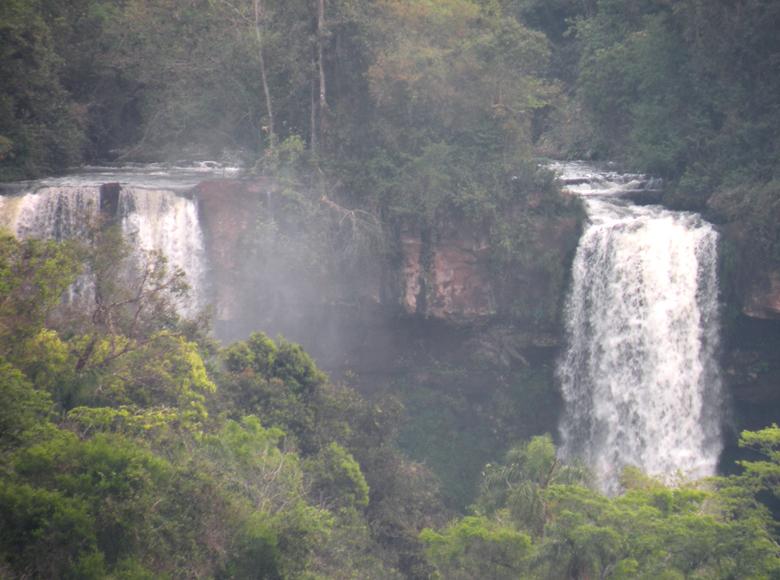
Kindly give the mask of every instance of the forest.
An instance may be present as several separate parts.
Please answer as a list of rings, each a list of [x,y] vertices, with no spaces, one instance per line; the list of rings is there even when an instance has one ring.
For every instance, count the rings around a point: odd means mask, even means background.
[[[80,240],[19,239],[0,230],[0,578],[361,578],[465,579],[780,578],[777,516],[780,497],[780,428],[775,424],[740,432],[738,457],[712,478],[666,482],[628,466],[620,476],[620,494],[600,492],[588,464],[561,461],[555,423],[546,423],[555,396],[545,374],[527,369],[516,401],[510,384],[489,403],[475,405],[467,389],[367,389],[344,377],[330,378],[301,346],[257,327],[246,339],[223,345],[213,337],[211,311],[182,315],[192,290],[183,272],[157,252],[137,253],[110,219],[96,219]],[[741,220],[753,259],[780,266],[780,2],[772,0],[4,0],[0,5],[0,182],[31,180],[91,165],[212,160],[243,166],[246,178],[271,180],[306,209],[325,200],[340,219],[352,216],[351,259],[384,250],[381,234],[411,224],[430,233],[454,215],[486,226],[497,272],[522,262],[545,271],[564,292],[566,271],[529,245],[529,231],[559,217],[582,222],[583,211],[538,164],[540,159],[610,160],[622,168],[663,178],[665,207],[700,212],[717,225]],[[559,328],[559,302],[516,298],[506,319],[538,330]],[[93,281],[87,302],[64,300],[86,274]],[[457,385],[459,368],[443,368],[440,374]],[[481,423],[455,430],[459,415]],[[414,451],[430,443],[430,457]]]

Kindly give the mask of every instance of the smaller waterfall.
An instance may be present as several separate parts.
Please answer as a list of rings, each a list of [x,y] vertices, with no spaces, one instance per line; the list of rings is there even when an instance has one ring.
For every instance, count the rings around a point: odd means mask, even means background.
[[[98,214],[100,203],[100,191],[98,187],[82,186],[67,186],[65,187],[44,187],[31,194],[25,195],[19,199],[11,228],[18,237],[25,238],[36,237],[61,241],[85,236],[91,223]]]
[[[61,241],[86,237],[90,226],[98,216],[100,204],[100,192],[99,187],[70,185],[60,187],[48,186],[38,189],[35,193],[19,196],[3,197],[0,212],[3,226],[20,238],[37,238]],[[65,299],[68,303],[75,304],[94,300],[94,278],[88,273],[82,273],[69,288]]]
[[[142,184],[124,184],[119,190],[117,215],[124,233],[140,251],[159,251],[167,260],[170,268],[183,270],[191,289],[189,304],[180,305],[183,314],[193,314],[203,305],[206,262],[203,234],[200,226],[196,201],[176,194],[173,188],[147,187]],[[72,176],[39,183],[34,191],[15,196],[0,196],[0,225],[22,238],[37,238],[61,240],[84,238],[101,211],[101,181],[95,181],[95,176],[84,177]],[[71,298],[88,295],[91,283],[86,276],[77,282],[71,290]],[[191,182],[175,182],[180,188],[191,187]],[[162,176],[154,176],[159,182]],[[168,175],[166,179],[176,180]]]
[[[696,478],[714,474],[721,449],[720,430],[720,381],[715,358],[718,342],[717,235],[713,227],[695,214],[668,211],[656,206],[636,206],[609,195],[638,187],[637,175],[617,179],[603,172],[594,179],[585,176],[571,188],[585,195],[589,223],[581,239],[574,262],[572,288],[566,312],[568,348],[558,368],[566,409],[561,425],[563,455],[581,458],[593,469],[604,492],[618,492],[618,479],[624,466],[633,465],[654,476],[669,480],[679,476]]]

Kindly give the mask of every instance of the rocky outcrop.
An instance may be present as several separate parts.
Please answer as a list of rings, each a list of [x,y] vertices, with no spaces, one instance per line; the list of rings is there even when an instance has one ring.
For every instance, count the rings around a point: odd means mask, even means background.
[[[472,325],[518,310],[518,298],[535,305],[551,297],[560,298],[569,261],[579,233],[579,221],[571,216],[560,217],[541,215],[523,221],[523,211],[538,211],[543,204],[540,196],[527,196],[522,201],[527,207],[517,209],[518,216],[509,215],[507,220],[522,230],[522,246],[517,249],[519,259],[514,263],[498,260],[490,223],[479,223],[454,215],[426,227],[413,223],[400,223],[388,243],[397,248],[395,261],[382,254],[374,256],[355,273],[353,283],[326,279],[345,275],[344,270],[325,273],[325,279],[305,264],[316,258],[321,262],[324,256],[292,256],[279,266],[280,272],[263,282],[265,286],[279,284],[288,293],[298,293],[302,286],[317,285],[322,301],[330,303],[372,303],[392,312],[400,311],[406,314],[456,325]],[[274,212],[279,213],[274,224],[277,238],[299,241],[306,236],[317,237],[315,232],[307,231],[288,210],[283,216],[272,205],[275,185],[265,180],[218,180],[203,182],[195,188],[211,266],[217,321],[225,321],[248,317],[241,292],[246,283],[249,238],[256,237],[255,226]],[[297,246],[298,253],[312,248],[320,241],[313,239],[311,244]]]
[[[780,410],[780,301],[780,264],[774,256],[773,246],[780,233],[780,207],[775,203],[776,193],[772,187],[747,187],[718,191],[707,200],[704,216],[719,225],[721,266],[720,271],[721,296],[724,306],[721,357],[722,377],[729,395],[731,440],[736,441],[738,433],[744,429],[760,429],[776,421]],[[727,446],[725,457],[740,457],[738,448]]]
[[[753,430],[763,428],[777,421],[780,413],[780,325],[775,321],[749,317],[743,315],[727,325],[724,335],[724,346],[722,358],[723,380],[730,396],[729,405],[731,410],[730,425],[735,435],[745,429]]]
[[[399,241],[402,259],[402,287],[399,298],[405,312],[455,323],[463,322],[470,323],[496,314],[495,284],[489,267],[491,248],[485,232],[479,232],[476,228],[451,222],[438,229],[402,226]]]
[[[402,283],[397,293],[404,312],[457,325],[469,325],[486,323],[499,319],[516,323],[518,332],[543,334],[547,337],[539,342],[549,344],[550,331],[555,331],[563,301],[571,261],[580,234],[581,216],[576,200],[554,212],[550,212],[544,194],[519,195],[515,203],[506,208],[499,219],[475,221],[453,213],[429,228],[406,224],[400,229],[399,242],[401,253]]]

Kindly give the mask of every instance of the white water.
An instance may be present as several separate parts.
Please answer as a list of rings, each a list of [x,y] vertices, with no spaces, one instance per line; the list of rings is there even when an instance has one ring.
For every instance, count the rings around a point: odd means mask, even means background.
[[[203,285],[205,274],[205,251],[196,202],[176,195],[170,191],[125,187],[120,191],[119,204],[119,212],[123,231],[128,238],[134,240],[137,247],[143,251],[158,251],[167,258],[169,269],[180,269],[185,273],[187,281],[191,288],[192,303],[183,306],[183,312],[187,314],[194,313],[203,301]]]
[[[609,494],[619,492],[619,476],[625,466],[633,465],[670,483],[678,478],[697,478],[714,474],[721,449],[720,425],[721,401],[719,374],[715,358],[718,339],[717,235],[713,227],[695,214],[669,211],[657,206],[635,206],[616,197],[623,192],[647,187],[641,176],[622,176],[579,164],[557,166],[573,191],[584,196],[589,220],[574,260],[572,288],[566,312],[568,348],[558,367],[566,410],[560,427],[563,456],[581,458],[594,472],[602,489]]]
[[[120,182],[118,217],[124,234],[132,241],[139,252],[160,252],[168,261],[169,269],[183,269],[191,289],[189,303],[180,305],[183,314],[193,314],[204,302],[204,285],[206,262],[203,235],[199,221],[196,201],[177,194],[192,188],[199,181],[210,176],[235,173],[235,169],[205,165],[192,167],[135,166],[128,168],[90,168],[87,172],[64,177],[20,184],[16,188],[16,195],[0,196],[0,225],[22,238],[64,239],[83,238],[98,215],[100,203],[100,185],[109,182]],[[83,295],[89,291],[89,281],[80,280],[70,294]]]
[[[100,199],[99,188],[88,186],[70,186],[68,187],[44,187],[31,194],[15,198],[6,198],[4,204],[0,208],[9,211],[3,211],[8,228],[20,238],[38,238],[53,239],[58,241],[85,236],[91,223],[98,214]]]
[[[85,238],[99,211],[100,199],[99,188],[90,186],[72,186],[68,187],[41,187],[35,194],[0,197],[0,226],[8,230],[19,238],[34,238],[51,239],[59,241],[76,238]],[[94,299],[93,289],[94,281],[90,273],[84,273],[76,279],[67,292],[66,301],[72,304],[83,300],[88,302]]]
[[[237,176],[241,169],[235,166],[225,166],[213,161],[205,161],[192,164],[165,164],[161,163],[139,164],[127,164],[120,166],[86,166],[64,176],[45,178],[37,181],[15,184],[3,184],[5,188],[10,185],[14,189],[31,189],[42,186],[60,187],[67,186],[98,186],[102,184],[115,182],[123,185],[155,189],[162,189],[177,192],[186,192],[205,179]]]

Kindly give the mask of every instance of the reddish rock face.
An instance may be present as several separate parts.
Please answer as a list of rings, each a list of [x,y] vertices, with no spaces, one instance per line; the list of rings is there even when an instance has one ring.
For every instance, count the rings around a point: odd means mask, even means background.
[[[469,228],[459,228],[452,225],[438,229],[436,236],[426,236],[416,228],[406,228],[401,234],[401,246],[403,258],[403,267],[401,303],[406,313],[454,322],[472,321],[495,314],[495,294],[488,266],[490,247],[487,240]]]
[[[559,306],[565,287],[565,275],[579,232],[579,222],[569,215],[529,214],[542,202],[533,197],[520,198],[508,217],[522,257],[501,268],[496,265],[501,256],[491,245],[492,226],[452,214],[427,229],[409,221],[395,225],[394,238],[372,255],[360,255],[354,263],[337,254],[339,229],[350,210],[320,199],[323,211],[314,216],[289,203],[270,180],[223,180],[201,182],[192,192],[198,203],[211,272],[209,278],[216,336],[227,341],[245,338],[249,333],[260,330],[301,343],[326,370],[358,369],[380,378],[398,362],[428,351],[457,359],[478,354],[500,365],[528,364],[525,349],[551,349],[558,345],[559,331],[548,313]]]
[[[383,292],[386,301],[400,303],[406,313],[453,322],[467,322],[495,314],[495,294],[488,266],[490,248],[487,241],[474,228],[452,223],[437,229],[436,234],[426,236],[416,227],[403,227],[400,237],[401,271],[392,277],[400,282],[398,295],[394,292]],[[273,185],[263,181],[216,180],[199,183],[194,192],[199,204],[202,222],[207,241],[207,250],[213,274],[217,320],[236,320],[242,311],[239,279],[242,262],[242,240],[249,234],[258,211],[262,211],[262,198]],[[380,281],[370,284],[361,279],[361,283],[373,289],[367,298],[378,302]]]

